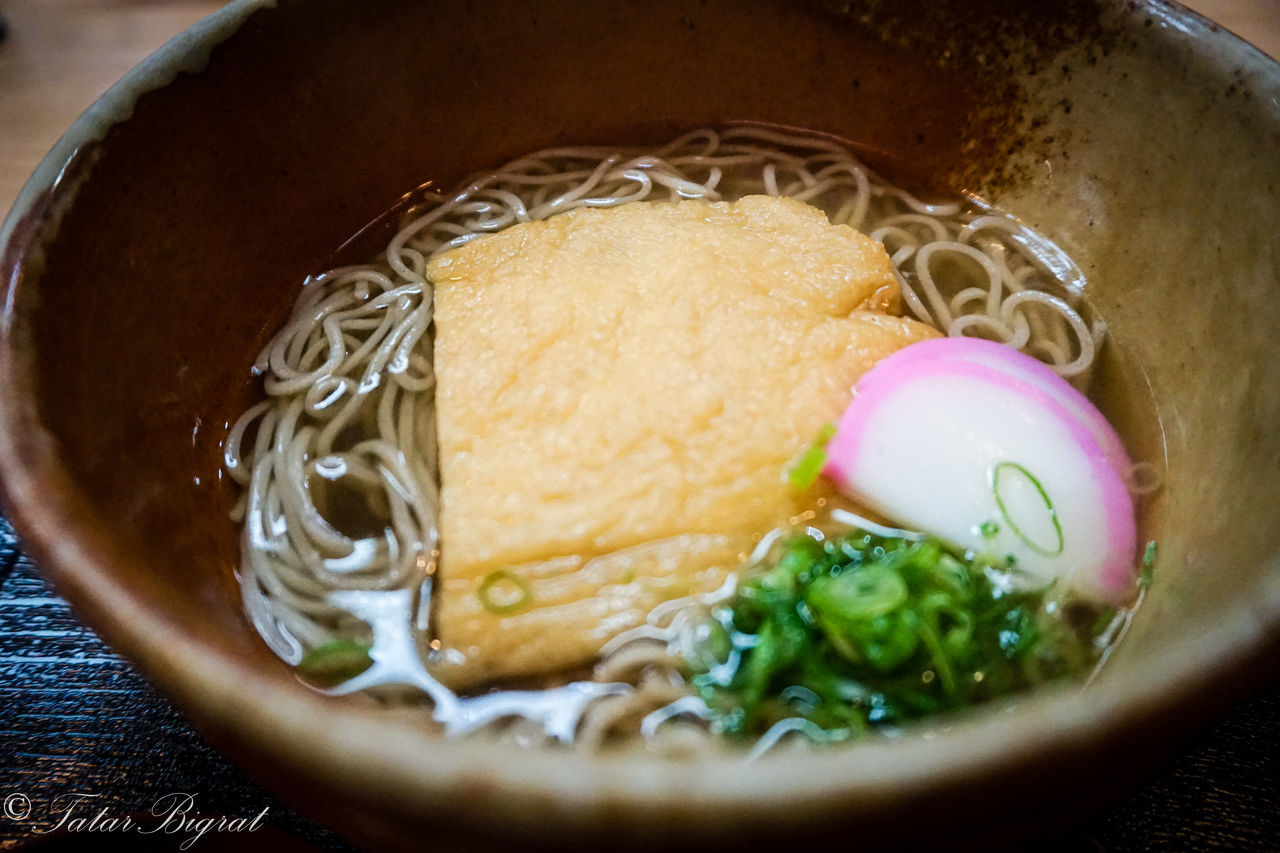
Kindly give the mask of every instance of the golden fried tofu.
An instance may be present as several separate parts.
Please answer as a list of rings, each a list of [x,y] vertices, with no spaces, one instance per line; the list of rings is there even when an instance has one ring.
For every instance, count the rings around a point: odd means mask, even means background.
[[[456,654],[440,675],[458,688],[501,677],[554,671],[589,662],[608,639],[643,622],[649,610],[665,600],[718,588],[764,534],[812,506],[817,491],[798,494],[785,473],[826,422],[838,419],[858,378],[882,356],[937,333],[922,324],[883,313],[897,306],[898,288],[889,259],[878,244],[847,226],[831,226],[821,211],[796,201],[754,195],[733,203],[637,203],[613,209],[583,209],[483,237],[435,258],[428,269],[435,286],[435,357],[441,485],[441,562],[436,615],[439,639]]]

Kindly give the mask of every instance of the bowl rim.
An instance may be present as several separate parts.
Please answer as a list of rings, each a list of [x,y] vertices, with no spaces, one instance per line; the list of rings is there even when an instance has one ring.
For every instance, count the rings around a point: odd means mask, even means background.
[[[0,413],[0,499],[42,571],[80,614],[214,739],[262,754],[334,787],[362,786],[406,814],[452,810],[534,831],[552,817],[565,826],[602,826],[625,818],[634,829],[674,808],[705,830],[740,825],[746,804],[759,824],[804,815],[819,819],[871,810],[914,793],[973,782],[1034,765],[1045,753],[1072,754],[1089,745],[1111,744],[1215,688],[1213,674],[1228,670],[1264,672],[1270,649],[1280,648],[1280,554],[1271,555],[1257,588],[1241,589],[1229,605],[1237,616],[1181,638],[1156,652],[1152,666],[1136,669],[1123,685],[1104,678],[1084,689],[1060,686],[965,716],[926,736],[864,742],[851,748],[796,757],[766,756],[767,774],[742,773],[740,756],[713,756],[691,764],[631,753],[625,760],[550,750],[519,751],[482,741],[449,741],[355,703],[330,701],[222,650],[205,648],[156,603],[143,600],[118,578],[115,568],[136,559],[117,543],[59,457],[56,438],[39,422],[29,350],[14,303],[26,256],[54,203],[75,196],[67,166],[117,122],[127,120],[138,98],[171,82],[179,73],[201,71],[216,46],[237,31],[252,14],[275,7],[273,0],[236,0],[170,41],[109,89],[68,130],[38,166],[0,228]],[[1143,0],[1121,14],[1155,14],[1176,24],[1175,38],[1208,40],[1218,54],[1256,61],[1261,52],[1193,12],[1153,0]],[[1280,82],[1279,66],[1269,60],[1269,76]],[[259,724],[247,732],[239,723],[248,717]],[[313,747],[319,737],[329,743],[323,754]],[[1131,704],[1132,696],[1144,696],[1140,709]]]

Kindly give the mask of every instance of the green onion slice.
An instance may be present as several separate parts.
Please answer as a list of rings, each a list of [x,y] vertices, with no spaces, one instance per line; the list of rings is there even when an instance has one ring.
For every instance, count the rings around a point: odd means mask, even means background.
[[[1023,466],[1011,461],[997,464],[992,470],[992,492],[1002,516],[1013,532],[1031,549],[1042,556],[1057,556],[1063,552],[1065,544],[1064,534],[1053,503],[1040,481]],[[1006,506],[1001,493],[1001,484],[1010,471],[1020,474],[1031,483],[1042,499],[1054,528],[1057,541],[1054,547],[1045,546],[1032,540],[1015,522]]]
[[[1147,543],[1142,560],[1141,571],[1139,579],[1139,585],[1144,588],[1150,587],[1153,580],[1155,563],[1157,555],[1157,545],[1155,540],[1152,540]]]
[[[491,573],[484,578],[477,592],[477,596],[486,610],[497,615],[507,615],[518,611],[525,607],[533,598],[533,592],[528,582],[510,570],[502,569]]]
[[[811,487],[817,480],[826,462],[827,456],[825,446],[837,432],[834,423],[828,422],[821,427],[814,441],[791,470],[788,475],[790,483],[797,489],[803,489]]]
[[[328,642],[307,651],[297,666],[298,672],[313,681],[326,685],[336,685],[359,675],[373,665],[369,645],[348,640],[339,639]]]

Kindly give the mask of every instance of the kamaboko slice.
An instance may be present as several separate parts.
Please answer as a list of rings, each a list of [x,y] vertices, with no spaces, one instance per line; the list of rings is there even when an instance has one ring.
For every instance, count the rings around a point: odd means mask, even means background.
[[[1124,481],[1131,464],[1118,436],[1089,400],[1037,360],[1002,345],[965,338],[948,338],[914,344],[883,360],[859,381],[829,445],[823,473],[848,495],[900,525],[934,534],[958,547],[1012,568],[1015,584],[1036,588],[1052,582],[1097,602],[1121,604],[1132,589],[1136,542],[1135,508]]]

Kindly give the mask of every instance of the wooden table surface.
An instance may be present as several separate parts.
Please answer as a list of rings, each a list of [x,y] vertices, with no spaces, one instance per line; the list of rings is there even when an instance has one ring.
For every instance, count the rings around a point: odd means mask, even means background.
[[[143,2],[124,0],[0,0],[0,12],[8,22],[8,36],[0,46],[0,209],[7,212],[27,178],[61,134],[105,89],[166,41],[224,4],[210,0],[172,0],[168,2]]]
[[[83,628],[9,545],[0,540],[0,717],[0,798],[17,783],[74,786],[87,763],[81,750],[92,752],[92,783],[109,777],[118,779],[117,802],[124,804],[171,780],[201,788],[214,803],[233,811],[238,803],[272,807],[277,827],[322,847],[339,850],[342,843],[294,816],[226,765],[125,665]],[[102,91],[165,41],[223,4],[209,0],[0,0],[9,33],[0,47],[0,211],[8,211],[24,181],[57,138]],[[1171,819],[1199,845],[1225,849],[1280,849],[1276,817],[1277,712],[1280,690],[1273,688],[1221,720],[1125,801],[1047,847],[1056,850],[1186,849],[1164,828]],[[96,739],[58,744],[62,730],[34,734],[9,716],[20,691],[19,714],[38,713],[40,694],[65,703],[54,684],[66,674],[49,672],[49,682],[17,687],[23,638],[58,634],[82,660],[109,668],[112,686],[94,688],[106,695],[145,693],[142,706],[152,718],[139,720],[137,706],[121,710],[125,731],[94,729]],[[1189,5],[1275,56],[1280,56],[1280,0],[1193,0]],[[0,849],[19,843],[24,837],[19,827],[0,816]],[[161,743],[169,752],[139,764],[129,762]],[[272,849],[284,849],[291,842],[273,837]],[[82,677],[103,680],[102,672]],[[21,734],[28,740],[4,742]]]

